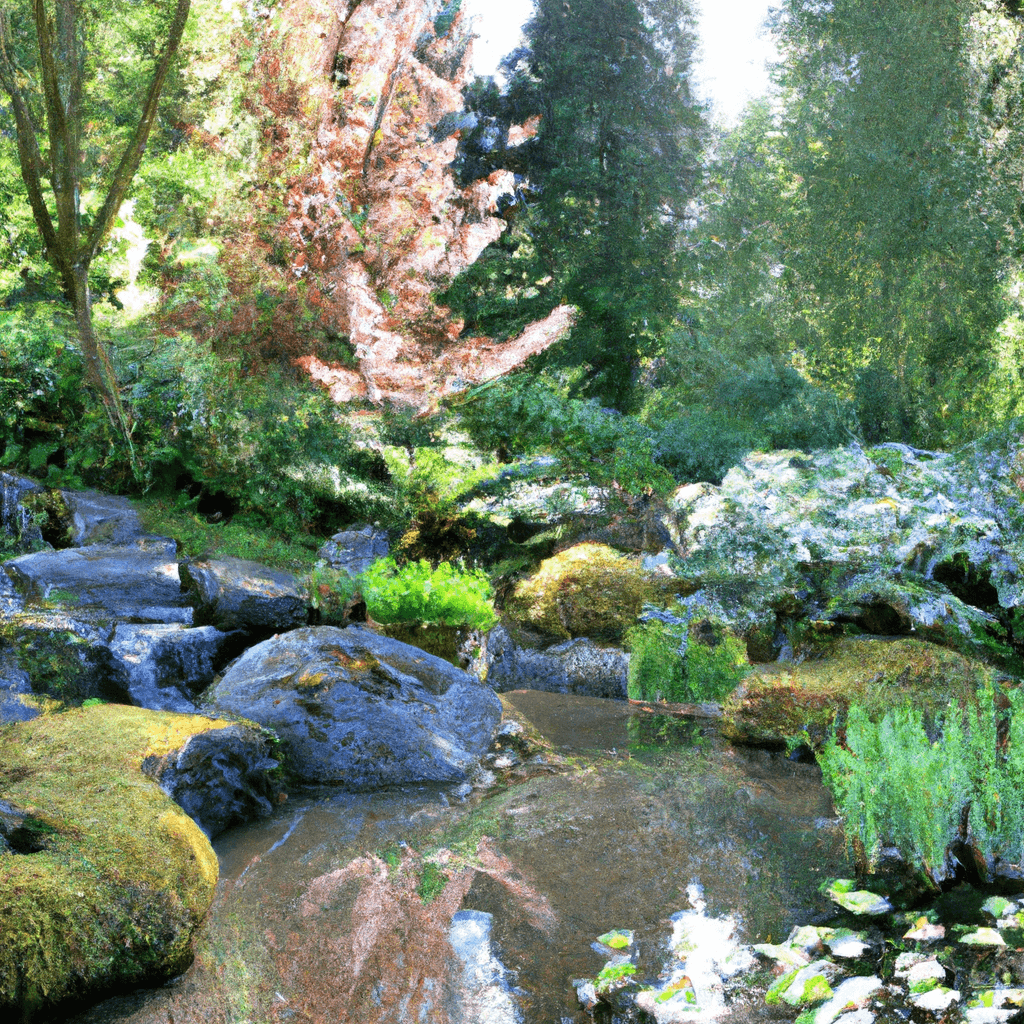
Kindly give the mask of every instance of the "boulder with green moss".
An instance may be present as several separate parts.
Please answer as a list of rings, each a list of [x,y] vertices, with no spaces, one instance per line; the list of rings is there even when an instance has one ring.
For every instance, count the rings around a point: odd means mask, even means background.
[[[505,605],[506,612],[515,620],[548,634],[566,639],[584,636],[616,640],[635,622],[645,603],[653,600],[663,587],[663,582],[644,569],[640,561],[623,555],[606,545],[586,542],[567,549],[543,561],[534,575],[519,583]]]
[[[815,655],[797,664],[756,665],[741,684],[723,703],[723,729],[730,738],[744,742],[791,742],[799,739],[817,746],[854,703],[878,718],[895,705],[912,705],[932,715],[944,709],[951,699],[969,700],[984,684],[989,672],[983,664],[935,644],[902,638],[890,639],[864,637],[821,642]]]
[[[239,727],[228,722],[113,705],[97,705],[43,715],[31,721],[0,727],[0,781],[10,821],[21,815],[14,832],[33,841],[0,847],[0,1009],[20,1020],[50,1019],[65,1007],[117,989],[158,982],[181,972],[192,960],[192,939],[211,905],[217,878],[217,861],[206,835],[143,769],[167,761],[201,736]]]

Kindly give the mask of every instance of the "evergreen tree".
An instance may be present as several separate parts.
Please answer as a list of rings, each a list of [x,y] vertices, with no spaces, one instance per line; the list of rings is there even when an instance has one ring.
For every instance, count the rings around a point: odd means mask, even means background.
[[[512,165],[520,175],[520,188],[513,199],[518,230],[486,256],[477,272],[492,287],[501,282],[511,260],[518,260],[511,283],[549,306],[563,300],[577,305],[583,314],[571,337],[550,358],[587,369],[578,390],[620,407],[627,404],[641,357],[652,351],[677,310],[679,295],[678,238],[699,179],[706,128],[704,113],[691,99],[688,80],[694,43],[689,0],[537,0],[534,15],[524,29],[528,45],[505,59],[509,85],[504,95],[480,85],[468,96],[468,105],[483,116],[462,160],[478,174],[481,152],[495,164],[509,166],[509,152],[492,141],[510,126],[539,116],[538,135],[515,153]]]
[[[802,307],[813,324],[806,351],[816,372],[840,384],[856,382],[863,426],[869,435],[949,441],[983,405],[995,373],[994,330],[1003,315],[1000,279],[1006,253],[1006,189],[985,158],[994,141],[980,113],[977,27],[971,21],[975,5],[967,0],[837,0],[829,5],[787,0],[778,25],[783,61],[779,75],[786,103],[781,125],[790,167],[802,184],[800,218],[791,224],[782,264],[804,285]]]

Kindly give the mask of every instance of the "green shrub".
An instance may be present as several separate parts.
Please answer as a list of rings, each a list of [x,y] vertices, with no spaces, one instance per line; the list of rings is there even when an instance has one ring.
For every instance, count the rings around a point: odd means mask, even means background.
[[[417,621],[449,625],[466,625],[476,629],[489,629],[496,621],[490,583],[484,571],[462,569],[450,563],[442,563],[434,570],[427,561],[415,561],[399,567],[391,557],[375,562],[362,576],[362,591],[370,616],[382,623]]]
[[[377,561],[359,576],[354,577],[344,572],[318,567],[304,580],[312,603],[326,621],[339,621],[345,604],[358,592],[362,594],[369,617],[383,624],[418,622],[449,626],[466,625],[473,629],[489,629],[497,620],[492,601],[491,585],[485,573],[479,570],[466,570],[445,561],[433,569],[427,561],[415,561],[399,566],[393,558],[389,557]]]
[[[704,481],[719,485],[728,470],[741,461],[751,450],[768,448],[769,437],[748,424],[744,424],[723,412],[694,408],[683,415],[668,421],[654,434],[654,449],[657,460],[673,477],[677,483]]]
[[[628,694],[631,699],[691,703],[719,702],[735,689],[750,669],[743,642],[705,620],[701,623],[700,636],[685,623],[666,623],[653,619],[628,630],[626,638],[630,651]]]
[[[1015,864],[1024,859],[1024,695],[1009,694],[1005,744],[999,745],[1000,726],[991,685],[987,685],[967,712],[952,704],[942,720],[930,726],[920,711],[911,707],[895,708],[875,722],[859,707],[850,708],[844,745],[833,737],[817,756],[844,823],[849,841],[861,848],[868,859],[885,846],[894,844],[909,863],[920,865],[936,882],[946,878],[950,843],[968,841],[988,860],[996,856]],[[963,820],[968,822],[969,835],[961,833]]]
[[[603,408],[596,402],[567,398],[565,388],[544,377],[522,374],[474,389],[458,406],[461,424],[481,449],[496,452],[501,462],[514,457],[547,452],[557,456],[563,468],[603,488],[615,484],[627,492],[637,494],[649,489],[664,494],[674,486],[671,476],[657,461],[653,431],[634,417]]]

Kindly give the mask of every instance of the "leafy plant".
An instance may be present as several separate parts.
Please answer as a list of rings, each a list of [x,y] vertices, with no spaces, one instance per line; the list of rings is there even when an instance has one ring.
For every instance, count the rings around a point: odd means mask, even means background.
[[[434,569],[423,559],[399,566],[393,557],[377,561],[359,576],[318,566],[305,580],[311,603],[320,610],[324,621],[339,621],[345,604],[358,592],[363,596],[370,617],[383,624],[417,622],[448,626],[466,625],[473,629],[489,629],[497,620],[492,601],[491,585],[485,573],[443,562]]]
[[[677,702],[718,702],[737,686],[750,669],[744,644],[721,628],[705,619],[698,623],[676,622],[668,623],[653,618],[627,631],[626,640],[630,650],[628,693],[631,699]]]
[[[996,856],[1018,864],[1024,855],[1024,698],[1018,691],[1005,696],[1008,707],[1002,724],[990,683],[980,691],[977,703],[965,710],[952,704],[940,722],[929,723],[917,708],[895,708],[874,722],[861,707],[850,708],[844,744],[834,736],[818,754],[825,781],[831,788],[850,840],[870,860],[883,845],[895,845],[906,860],[921,865],[936,883],[951,871],[950,844],[969,841],[987,861]]]

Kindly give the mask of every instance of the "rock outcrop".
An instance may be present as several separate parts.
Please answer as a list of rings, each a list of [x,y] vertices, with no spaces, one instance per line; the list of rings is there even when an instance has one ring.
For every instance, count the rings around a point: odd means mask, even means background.
[[[494,692],[451,664],[406,644],[380,636],[361,626],[303,628],[261,643],[236,660],[207,695],[209,709],[215,714],[242,717],[274,730],[281,741],[290,771],[304,781],[364,789],[420,781],[461,782],[467,779],[486,750],[501,719],[501,704]]]
[[[308,621],[307,601],[294,575],[252,561],[235,558],[182,563],[180,570],[183,584],[195,606],[197,622],[213,625],[222,630],[240,630],[252,633],[267,633],[298,628]]]

